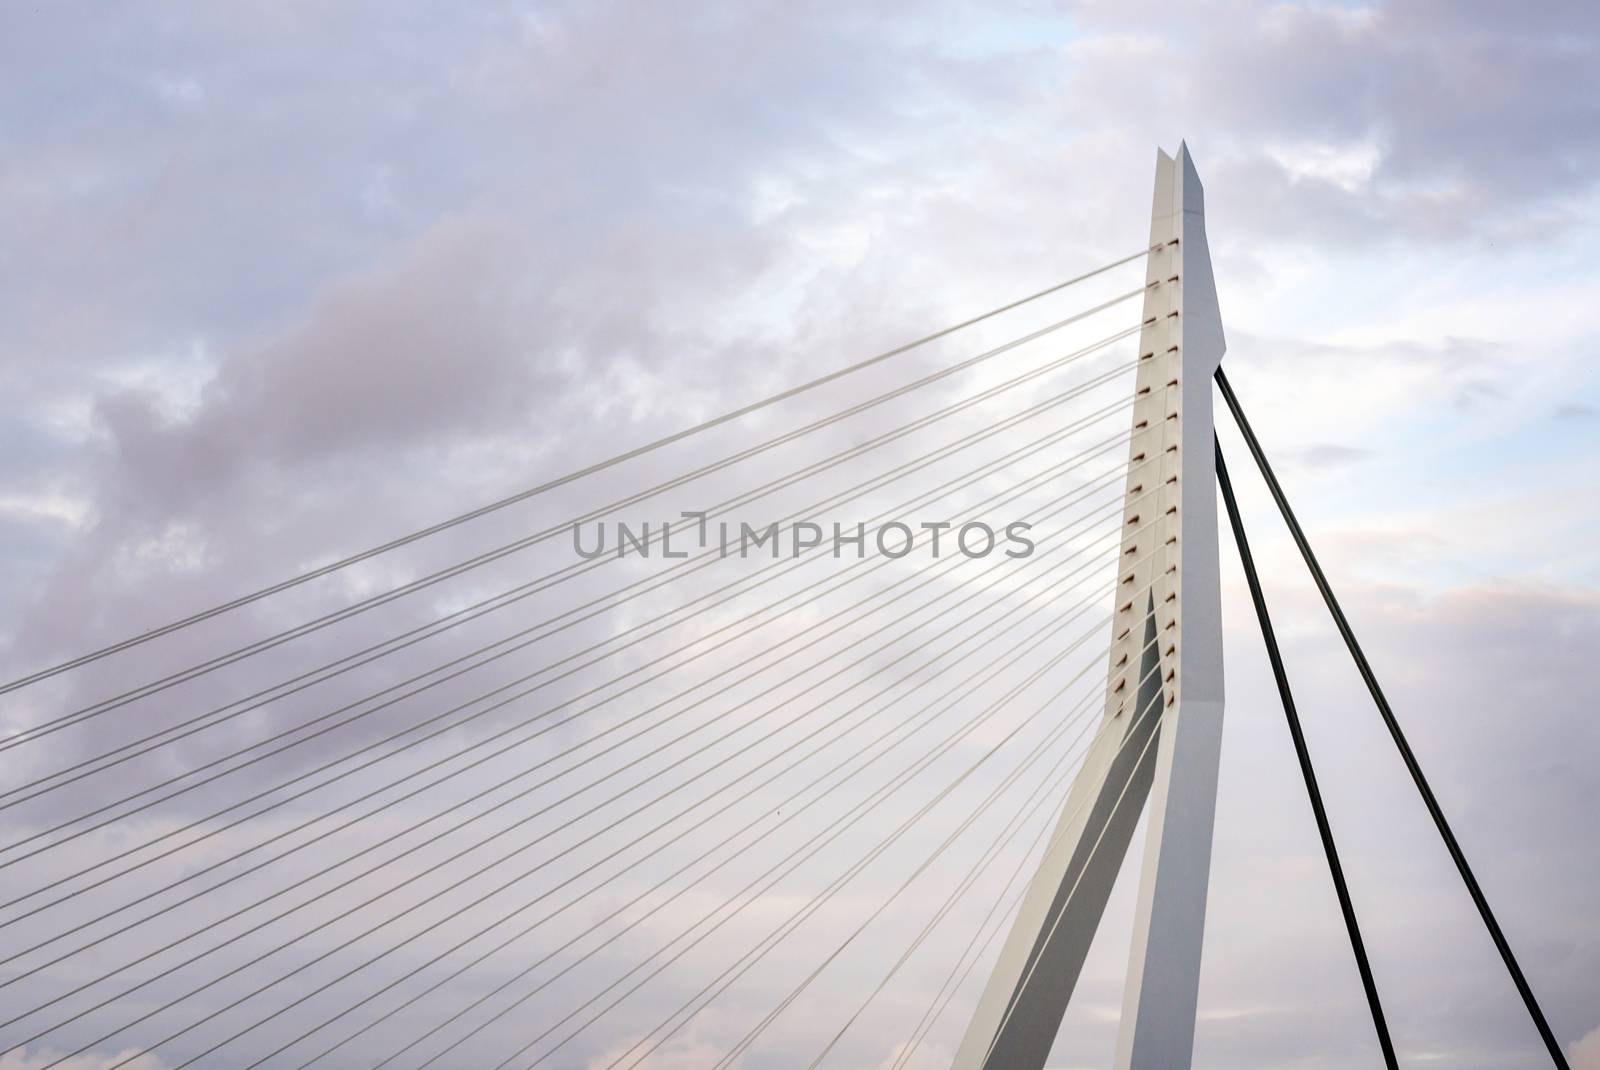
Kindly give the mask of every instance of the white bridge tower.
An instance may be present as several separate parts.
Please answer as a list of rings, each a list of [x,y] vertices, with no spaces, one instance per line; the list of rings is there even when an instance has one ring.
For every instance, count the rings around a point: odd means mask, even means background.
[[[1116,1060],[1117,1070],[1175,1070],[1190,1065],[1212,839],[1224,699],[1211,383],[1225,347],[1204,225],[1203,191],[1185,145],[1174,157],[1158,152],[1123,527],[1105,713],[954,1061],[954,1070],[1037,1070],[1046,1060],[1141,813],[1148,803],[1149,816]]]

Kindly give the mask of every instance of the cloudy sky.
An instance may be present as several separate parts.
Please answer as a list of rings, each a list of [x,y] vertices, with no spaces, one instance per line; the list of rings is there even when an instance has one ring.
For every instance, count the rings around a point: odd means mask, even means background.
[[[234,3],[9,5],[0,26],[0,676],[11,679],[533,485],[1143,248],[1155,149],[1187,141],[1201,170],[1231,378],[1249,408],[1573,1066],[1600,1068],[1600,853],[1593,826],[1600,742],[1585,677],[1600,642],[1600,362],[1600,108],[1593,93],[1600,15],[1582,3],[1131,3],[1046,4]],[[667,567],[660,561],[613,566],[445,636],[32,799],[25,786],[575,561],[563,538],[46,737],[42,723],[583,513],[1139,286],[1138,263],[857,377],[159,642],[0,698],[6,750],[2,1017],[61,1000],[0,1030],[3,1070],[247,1066],[437,954],[629,835],[600,809],[556,830],[564,780],[498,811],[502,850],[542,833],[591,837],[463,918],[473,885],[320,962],[376,914],[339,912],[413,874],[408,904],[480,863],[426,871],[464,841],[437,843],[269,928],[262,896],[334,885],[319,869],[542,760],[556,768],[592,734],[584,721],[257,872],[231,853],[362,795],[399,775],[381,767],[223,832],[217,812],[551,661],[533,649],[377,715],[34,854],[60,824],[198,767]],[[1231,429],[1222,428],[1403,1063],[1534,1068],[1549,1063]],[[1223,550],[1229,700],[1195,1058],[1204,1067],[1371,1067],[1377,1050],[1236,562]],[[694,855],[692,838],[607,882],[570,913],[382,1022],[377,1018],[510,932],[499,930],[269,1062],[294,1067],[370,1023],[317,1066],[370,1066],[524,968],[588,924],[631,918],[622,905]],[[790,941],[652,1055],[646,1066],[712,1066],[1017,766],[1021,748],[997,761]],[[742,1056],[744,1067],[806,1066],[1036,786],[1055,807],[1042,763]],[[914,797],[862,827],[541,1064],[604,1068],[918,804]],[[1137,322],[1132,306],[613,517],[651,521],[729,498]],[[493,1067],[803,839],[793,827],[754,838],[725,869],[433,1064]],[[830,1053],[827,1066],[890,1067],[1044,816],[1037,818]],[[708,679],[815,625],[833,661],[775,694],[791,706],[909,662],[900,647],[844,663],[912,618],[905,605],[833,634],[838,599],[783,611],[687,671]],[[1125,362],[1115,345],[930,431],[749,509],[771,520]],[[1051,1065],[1109,1065],[1134,882],[1119,883]],[[824,566],[619,653],[535,699],[562,702],[831,572]],[[102,915],[215,862],[239,880],[118,937]],[[668,587],[552,639],[552,656],[608,640],[683,601]],[[191,969],[186,944],[81,992],[78,986],[211,922],[240,937]],[[95,888],[86,865],[216,828],[209,840]],[[981,963],[908,1065],[947,1062],[983,972]],[[528,715],[513,705],[396,759],[408,772]],[[978,623],[953,638],[1001,639],[897,709],[914,712],[1024,636]],[[673,678],[618,698],[592,722],[610,727],[677,694]],[[973,465],[958,459],[869,501],[882,510]],[[714,778],[764,753],[727,750],[683,766]],[[327,981],[331,987],[213,1053],[207,1049]],[[807,834],[856,805],[844,791],[801,820]],[[415,940],[346,984],[339,974],[415,932]],[[1050,430],[1030,423],[987,445],[994,457]],[[1037,690],[1003,705],[1011,726],[1050,696]],[[537,846],[484,879],[483,892],[540,856]],[[246,962],[324,920],[328,925],[258,966]],[[227,1007],[300,963],[306,970],[232,1011]],[[235,966],[239,971],[168,1011],[161,1005]],[[219,1015],[131,1063],[123,1061],[215,1010]],[[626,778],[624,749],[593,767]]]

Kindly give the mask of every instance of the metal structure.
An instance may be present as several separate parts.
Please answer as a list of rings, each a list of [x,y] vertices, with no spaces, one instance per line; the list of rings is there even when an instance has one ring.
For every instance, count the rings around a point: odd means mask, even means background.
[[[1142,811],[1148,802],[1149,818],[1116,1062],[1118,1068],[1167,1068],[1188,1065],[1192,1044],[1224,705],[1211,382],[1225,348],[1205,232],[1203,190],[1186,145],[1174,156],[1158,152],[1125,505],[1119,588],[1131,593],[1116,606],[1104,717],[958,1051],[955,1069],[1043,1067]]]
[[[1293,696],[1213,424],[1214,381],[1555,1068],[1568,1060],[1230,384],[1196,170],[1185,147],[1158,159],[1148,243],[1124,256],[916,339],[462,513],[0,683],[0,699],[61,677],[53,691],[12,698],[0,753],[25,748],[0,786],[0,1063],[69,1070],[86,1058],[105,1068],[315,1065],[337,1052],[368,1065],[535,1067],[551,1063],[639,1070],[762,962],[795,968],[759,1018],[725,1018],[694,1040],[694,1065],[733,1070],[753,1046],[816,1038],[818,1070],[896,978],[963,900],[980,894],[990,904],[907,1036],[854,1038],[903,1070],[1004,934],[954,1061],[957,1070],[1036,1070],[1045,1064],[1142,815],[1147,827],[1115,1066],[1171,1070],[1191,1065],[1224,709],[1216,486],[1221,490],[1385,1067],[1400,1065]],[[310,588],[318,580],[736,421],[1126,266],[1125,292],[876,393],[612,500],[489,549],[370,593]],[[608,553],[539,567],[515,554],[836,425],[852,444],[783,472],[775,456],[743,471],[756,485],[697,514],[702,522],[833,470],[846,485],[797,491],[794,549],[730,577],[716,545],[672,554],[659,527],[660,576],[607,582]],[[770,589],[771,582],[829,557],[797,531],[839,505],[875,510],[880,519],[927,507],[944,517],[905,543],[1003,506],[1050,523],[1039,552],[903,563],[887,550]],[[827,981],[861,981],[858,941],[881,919],[925,922],[839,1024],[809,1017],[782,1037],[769,1031]],[[457,595],[365,633],[322,629],[473,572],[491,597]],[[882,407],[990,361],[1001,373],[975,392],[904,421]],[[301,586],[317,613],[284,627],[280,609],[226,628],[194,628]],[[659,977],[688,995],[665,1015],[606,1017]],[[1036,359],[1067,327],[1124,319],[1093,343]],[[576,608],[522,600],[593,572]],[[262,670],[230,677],[235,663],[316,636]],[[579,648],[541,654],[541,642],[593,618]],[[490,614],[516,604],[544,619],[497,624]],[[934,428],[909,459],[877,452]],[[422,644],[483,619],[444,652]],[[663,610],[647,618],[633,599],[660,590]],[[1095,651],[1109,627],[1107,680]],[[188,629],[183,651],[156,646]]]

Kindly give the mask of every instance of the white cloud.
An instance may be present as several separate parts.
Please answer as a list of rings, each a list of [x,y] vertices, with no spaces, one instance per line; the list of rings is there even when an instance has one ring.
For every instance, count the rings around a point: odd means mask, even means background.
[[[1594,505],[1569,487],[1600,458],[1593,421],[1545,419],[1595,400],[1594,191],[1600,151],[1584,51],[1597,37],[1593,9],[1417,2],[1346,7],[1219,0],[1205,5],[1081,3],[1063,20],[987,9],[760,4],[708,14],[641,3],[382,8],[385,47],[372,47],[373,10],[192,7],[155,46],[143,13],[92,20],[43,4],[7,76],[20,87],[0,183],[0,241],[27,270],[0,292],[0,588],[5,676],[133,632],[538,481],[1131,250],[1143,240],[1153,148],[1188,137],[1204,178],[1233,375],[1362,628],[1382,636],[1383,666],[1495,886],[1496,902],[1559,1022],[1590,1013],[1600,960],[1568,935],[1593,921],[1591,865],[1567,827],[1596,789],[1594,739],[1568,722],[1593,637]],[[1322,887],[1252,632],[1230,630],[1230,770],[1201,1042],[1213,1066],[1277,1066],[1289,1049],[1330,1066],[1370,1062],[1359,997],[1325,902],[1284,902],[1282,887]],[[1501,1068],[1528,1057],[1525,1023],[1506,1013],[1498,968],[1437,927],[1456,889],[1392,815],[1412,803],[1374,785],[1379,750],[1287,548],[1264,537],[1260,553],[1331,772],[1338,814],[1385,952],[1412,1048]],[[747,440],[710,436],[184,636],[160,654],[173,669],[668,476]],[[103,721],[105,735],[65,733],[24,775],[41,773],[473,601],[568,560],[536,553],[319,635],[310,645]],[[339,682],[132,764],[95,791],[129,790],[421,670],[611,587],[604,576],[565,587]],[[475,693],[470,677],[80,843],[86,852],[164,830]],[[1119,1003],[1120,947],[1089,973],[1065,1043],[1075,1064],[1101,1065]],[[719,1021],[662,1052],[660,1066],[706,1066],[788,980],[786,952]],[[158,674],[130,658],[7,706],[8,721],[41,717]],[[839,1050],[840,1066],[874,1064],[918,1000],[885,998]],[[692,508],[823,453],[772,455],[671,501]],[[864,395],[854,382],[750,422],[766,435]],[[873,389],[1011,332],[1021,317],[898,364]],[[918,1060],[947,1052],[964,1004],[958,999]],[[682,993],[672,973],[639,999],[649,1012]],[[833,449],[892,422],[878,413],[827,441]],[[748,913],[763,920],[801,895],[785,886]],[[544,662],[540,647],[503,662],[504,680]],[[601,1025],[585,1039],[613,1053],[627,1030]],[[271,874],[237,888],[233,906],[273,887]],[[223,856],[222,837],[182,856],[192,862]],[[32,1052],[0,1068],[34,1070]]]
[[[1311,179],[1329,182],[1350,193],[1356,192],[1369,184],[1381,160],[1381,149],[1375,142],[1365,141],[1346,144],[1305,144],[1270,146],[1266,149],[1268,156],[1278,163],[1295,179]]]
[[[1600,1070],[1600,1027],[1597,1027],[1573,1043],[1567,1049],[1568,1059],[1572,1070]]]

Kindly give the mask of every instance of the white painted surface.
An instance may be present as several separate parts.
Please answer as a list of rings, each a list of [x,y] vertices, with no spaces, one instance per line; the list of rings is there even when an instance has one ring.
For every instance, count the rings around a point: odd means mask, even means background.
[[[1209,867],[1223,707],[1223,690],[1211,379],[1225,348],[1205,234],[1203,192],[1185,145],[1174,158],[1158,152],[1141,341],[1118,587],[1129,592],[1114,610],[1105,714],[953,1063],[958,1070],[1042,1068],[1147,796],[1151,806],[1117,1059],[1118,1068],[1173,1070],[1190,1062]],[[1159,681],[1160,721],[1139,718],[1140,706],[1152,700]],[[1149,727],[1160,727],[1154,752],[1141,748]],[[1148,692],[1139,683],[1154,663],[1160,668]],[[1153,614],[1156,663],[1146,660]]]

